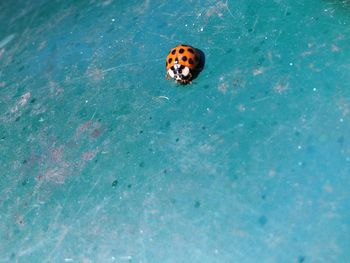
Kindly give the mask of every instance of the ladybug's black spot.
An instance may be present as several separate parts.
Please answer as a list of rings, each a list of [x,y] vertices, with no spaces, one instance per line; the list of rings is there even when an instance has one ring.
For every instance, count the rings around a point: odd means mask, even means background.
[[[180,54],[184,53],[184,51],[185,51],[182,47],[179,51]]]
[[[172,53],[174,56],[176,52],[175,48],[174,51],[173,49],[171,53]]]
[[[168,61],[168,63],[171,63],[172,62],[172,58],[169,58]]]
[[[175,70],[174,66],[172,66],[171,69],[173,72]]]
[[[190,48],[188,48],[187,51],[193,54],[194,54],[194,50]]]
[[[187,61],[187,57],[185,56],[183,56],[182,59],[183,61]]]
[[[181,70],[185,68],[185,66],[181,65],[180,68]]]
[[[190,65],[194,64],[194,60],[193,62],[192,58],[189,59],[189,64],[192,64]]]
[[[182,69],[180,67],[178,70],[178,73],[182,74],[180,73],[182,73]]]

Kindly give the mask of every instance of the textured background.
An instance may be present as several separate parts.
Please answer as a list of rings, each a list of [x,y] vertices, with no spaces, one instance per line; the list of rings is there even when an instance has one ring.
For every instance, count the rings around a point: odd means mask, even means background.
[[[346,1],[315,0],[301,1],[290,0],[172,1],[101,0],[79,1],[0,1],[0,262],[152,262],[189,262],[263,262],[350,262],[350,89],[350,3]],[[206,53],[206,67],[192,85],[183,87],[165,79],[165,58],[170,48],[181,43],[191,44]]]

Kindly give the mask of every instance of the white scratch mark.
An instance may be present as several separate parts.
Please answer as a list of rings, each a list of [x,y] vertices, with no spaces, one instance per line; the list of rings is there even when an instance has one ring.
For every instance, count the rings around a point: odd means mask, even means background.
[[[0,48],[2,48],[13,40],[15,36],[15,34],[12,34],[8,36],[4,38],[4,39],[0,41]]]

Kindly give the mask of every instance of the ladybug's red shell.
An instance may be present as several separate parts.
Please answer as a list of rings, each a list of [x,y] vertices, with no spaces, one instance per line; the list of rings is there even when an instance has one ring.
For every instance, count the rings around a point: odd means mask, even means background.
[[[198,69],[200,62],[200,55],[197,49],[191,46],[185,45],[179,45],[174,48],[170,50],[169,54],[167,55],[166,62],[167,77],[174,78],[176,82],[184,84],[190,83],[192,79],[194,74]]]

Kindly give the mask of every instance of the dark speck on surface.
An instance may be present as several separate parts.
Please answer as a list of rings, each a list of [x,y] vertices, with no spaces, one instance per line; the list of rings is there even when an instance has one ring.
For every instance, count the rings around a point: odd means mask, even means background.
[[[117,187],[118,184],[118,180],[117,179],[112,182],[112,186],[113,188]]]
[[[258,218],[260,219],[258,221],[261,226],[265,226],[267,224],[268,220],[266,216],[262,216]]]
[[[30,100],[31,105],[32,104],[36,102],[36,99],[34,98]]]
[[[23,186],[27,185],[29,183],[29,179],[27,177],[22,183]]]
[[[195,208],[199,208],[201,204],[200,203],[199,201],[196,201],[194,205]]]
[[[176,142],[180,141],[179,140],[179,138],[176,138]]]
[[[144,162],[140,162],[139,165],[139,167],[143,168],[144,166],[145,168],[145,163]]]
[[[342,144],[340,145],[344,144],[344,140],[345,141],[343,136],[341,136],[337,139],[337,143]]]
[[[130,189],[132,187],[131,183],[130,185],[129,183],[127,187]]]
[[[302,263],[305,262],[305,256],[299,256],[298,259],[298,263]]]
[[[165,123],[165,126],[166,128],[170,127],[171,123],[172,122],[168,121]]]
[[[261,194],[261,199],[266,200],[266,195],[264,193],[262,196]]]

